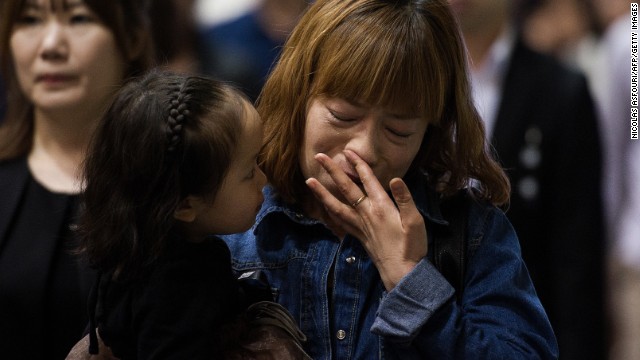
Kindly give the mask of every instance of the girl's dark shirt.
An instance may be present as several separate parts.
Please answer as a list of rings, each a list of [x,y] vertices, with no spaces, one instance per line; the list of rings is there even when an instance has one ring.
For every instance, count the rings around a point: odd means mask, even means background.
[[[116,357],[123,359],[205,359],[220,358],[221,346],[219,342],[223,326],[231,322],[246,307],[239,294],[238,284],[232,272],[230,253],[225,243],[220,239],[212,237],[201,243],[189,243],[185,241],[174,241],[149,274],[140,280],[124,282],[112,280],[110,275],[102,275],[99,280],[96,311],[96,319],[100,335]]]
[[[0,325],[0,348],[4,354],[14,359],[64,359],[73,345],[81,338],[88,321],[86,308],[87,298],[94,276],[87,266],[82,266],[77,256],[71,252],[78,245],[71,229],[77,206],[77,195],[54,193],[46,189],[28,174],[18,202],[12,213],[5,236],[0,242]],[[25,162],[20,170],[28,172]]]

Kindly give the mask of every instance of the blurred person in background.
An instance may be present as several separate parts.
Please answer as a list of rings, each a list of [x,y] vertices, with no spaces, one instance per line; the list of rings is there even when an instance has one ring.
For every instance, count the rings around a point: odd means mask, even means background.
[[[640,151],[640,140],[634,140],[628,148],[627,157],[629,166],[624,178],[627,186],[619,215],[620,220],[616,229],[616,245],[613,249],[610,263],[611,267],[610,279],[611,283],[611,307],[613,315],[612,343],[609,360],[640,359],[640,306]]]
[[[580,43],[585,39],[585,35],[593,31],[600,32],[599,24],[595,20],[595,10],[590,0],[518,0],[518,19],[522,24],[522,36],[525,42],[535,50],[551,55],[563,61],[569,61],[579,52],[583,51],[582,47],[586,45]]]
[[[525,44],[514,22],[513,2],[509,0],[450,0],[453,10],[457,14],[470,57],[474,100],[484,120],[488,136],[512,183],[512,198],[506,214],[516,229],[522,248],[523,257],[531,274],[537,292],[548,314],[556,335],[562,359],[603,359],[605,355],[604,262],[605,245],[602,202],[600,197],[601,177],[600,143],[595,108],[585,77],[552,58],[533,51]]]
[[[630,42],[631,23],[630,0],[592,0],[603,30],[598,43],[601,56],[601,66],[591,68],[592,77],[599,79],[596,94],[600,104],[605,160],[605,182],[604,191],[607,214],[607,234],[609,249],[609,310],[612,316],[612,326],[610,360],[640,359],[640,287],[640,141],[630,139],[631,107],[638,108],[638,104],[631,104],[631,53]]]
[[[196,74],[202,72],[202,53],[197,23],[194,17],[195,0],[152,0],[150,7],[150,18],[152,23],[151,27],[156,47],[156,54],[159,63],[176,72]]]
[[[202,70],[223,80],[230,81],[243,90],[252,100],[256,99],[270,71],[281,51],[281,47],[310,1],[306,0],[261,0],[254,9],[235,19],[203,29],[200,35],[200,43],[202,47]]]
[[[631,13],[629,0],[577,0],[549,1],[529,0],[529,8],[524,15],[523,30],[532,46],[555,56],[570,66],[580,69],[586,74],[598,108],[603,155],[603,197],[605,210],[608,278],[608,312],[611,317],[610,360],[640,359],[640,313],[637,301],[640,297],[640,236],[638,216],[637,191],[640,180],[637,173],[638,160],[636,140],[630,140],[630,111],[633,106],[630,101],[630,76],[631,66],[630,51]],[[582,24],[568,28],[566,24]]]
[[[7,106],[5,119],[0,128],[0,345],[3,356],[13,359],[64,359],[70,349],[81,336],[88,322],[86,300],[95,275],[71,252],[76,246],[73,226],[80,189],[79,166],[84,161],[85,149],[103,111],[125,78],[146,69],[152,60],[146,17],[142,0],[114,1],[90,0],[9,0],[2,2],[0,10],[0,60],[6,90],[12,100]]]

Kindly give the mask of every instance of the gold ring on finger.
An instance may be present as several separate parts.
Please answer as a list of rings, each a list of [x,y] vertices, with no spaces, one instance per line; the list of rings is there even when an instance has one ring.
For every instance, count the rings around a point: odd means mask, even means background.
[[[366,194],[364,195],[363,195],[350,205],[354,208],[362,202],[367,196]]]

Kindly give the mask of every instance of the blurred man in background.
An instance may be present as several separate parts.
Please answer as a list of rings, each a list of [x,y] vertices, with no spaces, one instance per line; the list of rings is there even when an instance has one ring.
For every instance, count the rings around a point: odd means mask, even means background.
[[[514,24],[513,0],[450,0],[453,10],[457,14],[470,57],[474,100],[483,118],[492,144],[512,183],[512,196],[507,215],[513,224],[521,242],[522,252],[539,296],[549,316],[558,340],[561,357],[565,359],[603,359],[605,354],[604,269],[604,229],[601,193],[601,160],[599,135],[595,107],[584,76],[565,67],[553,58],[534,52],[523,42],[518,27]]]
[[[233,83],[238,86],[255,101],[271,68],[280,54],[281,47],[310,1],[306,0],[262,0],[252,10],[241,16],[228,21],[205,28],[200,35],[200,42],[203,52],[203,71]]]

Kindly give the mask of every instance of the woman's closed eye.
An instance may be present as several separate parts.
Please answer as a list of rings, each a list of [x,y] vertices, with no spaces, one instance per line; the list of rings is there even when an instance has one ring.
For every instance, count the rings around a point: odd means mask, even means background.
[[[395,129],[390,127],[387,127],[386,130],[394,136],[396,136],[400,138],[407,138],[414,134],[412,133],[414,132],[409,132]]]
[[[343,122],[351,122],[356,120],[356,117],[354,116],[349,115],[341,113],[338,112],[333,110],[329,110],[329,112],[334,119]]]

